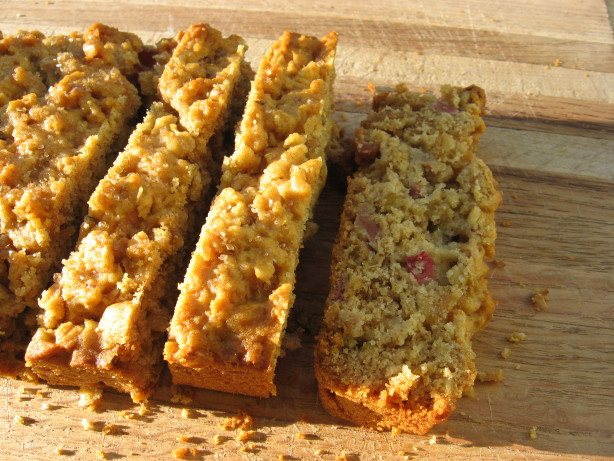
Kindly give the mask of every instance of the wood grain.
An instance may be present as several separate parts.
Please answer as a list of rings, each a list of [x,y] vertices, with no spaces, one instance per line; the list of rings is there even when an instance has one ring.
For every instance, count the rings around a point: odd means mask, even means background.
[[[113,2],[95,1],[0,1],[0,27],[5,34],[20,29],[39,29],[46,33],[67,32],[100,21],[139,33],[143,39],[151,43],[193,22],[206,21],[228,33],[241,33],[250,45],[248,56],[254,66],[274,38],[285,28],[320,35],[334,28],[340,33],[336,93],[339,120],[349,138],[366,113],[370,103],[369,81],[381,90],[404,80],[414,89],[435,89],[444,82],[459,85],[480,84],[488,93],[487,129],[478,151],[493,170],[505,197],[498,215],[497,265],[493,263],[490,285],[499,305],[492,323],[475,338],[478,368],[484,371],[503,369],[505,378],[499,383],[476,383],[474,397],[463,398],[450,420],[425,437],[374,432],[357,428],[329,416],[318,402],[312,361],[313,339],[318,329],[327,292],[330,255],[343,199],[342,181],[331,176],[315,215],[320,230],[304,247],[298,274],[297,297],[288,332],[301,338],[302,348],[287,352],[278,365],[278,397],[259,399],[203,390],[181,389],[193,401],[175,404],[168,374],[143,416],[126,396],[108,392],[96,413],[80,408],[76,390],[0,380],[4,410],[1,415],[0,460],[99,459],[98,450],[109,459],[172,459],[172,451],[180,446],[199,450],[190,459],[278,459],[333,459],[345,452],[347,459],[364,460],[393,459],[614,459],[614,212],[614,37],[611,24],[612,0],[488,2],[484,0],[383,1],[265,0],[254,1],[140,0]],[[235,438],[240,432],[222,429],[221,423],[241,409],[255,417],[253,447]],[[549,309],[539,312],[530,302],[533,291],[549,289]],[[513,345],[505,339],[512,332],[526,332],[527,340]],[[113,435],[99,431],[108,423],[115,423],[120,433]],[[96,431],[83,430],[82,418],[93,421]],[[500,352],[509,347],[511,356],[505,361]],[[534,426],[538,438],[528,436]],[[65,454],[54,453],[61,446]]]

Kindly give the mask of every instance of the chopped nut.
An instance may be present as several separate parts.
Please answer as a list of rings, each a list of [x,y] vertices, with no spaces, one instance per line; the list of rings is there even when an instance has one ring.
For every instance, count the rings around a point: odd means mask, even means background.
[[[25,425],[28,423],[27,418],[23,417],[19,415],[15,415],[13,419],[13,422],[21,425]]]
[[[55,454],[60,455],[66,455],[70,454],[70,451],[60,447],[57,447],[54,451]]]
[[[96,452],[96,456],[102,459],[107,459],[107,454],[104,452],[99,450],[97,451]]]
[[[47,402],[43,402],[41,405],[41,410],[46,411],[51,409],[51,405]]]
[[[507,340],[512,343],[516,343],[524,341],[526,338],[526,334],[522,332],[513,332],[507,336]]]
[[[437,436],[433,435],[429,440],[429,444],[431,444],[432,445],[437,443]]]
[[[224,441],[224,437],[220,435],[215,435],[213,439],[213,444],[216,445],[221,445]]]
[[[531,300],[536,310],[540,311],[544,311],[548,309],[548,301],[550,300],[549,295],[549,289],[542,289],[540,290],[535,290],[531,296]]]

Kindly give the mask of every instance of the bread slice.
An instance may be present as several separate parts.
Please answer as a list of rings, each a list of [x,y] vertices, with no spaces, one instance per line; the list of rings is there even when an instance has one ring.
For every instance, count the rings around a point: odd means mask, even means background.
[[[502,199],[489,168],[475,155],[479,134],[485,130],[481,116],[485,103],[484,91],[477,87],[460,88],[444,86],[440,95],[412,93],[403,84],[394,91],[376,94],[373,109],[356,133],[359,170],[349,183],[338,236],[333,252],[331,286],[315,351],[315,367],[322,404],[332,414],[372,428],[394,428],[424,434],[435,424],[446,421],[464,391],[472,385],[476,374],[471,338],[492,316],[495,304],[487,288],[485,256],[494,256],[495,230],[494,213]]]
[[[36,299],[48,285],[52,274],[73,243],[83,215],[84,205],[96,184],[105,171],[118,143],[126,142],[125,132],[140,104],[137,90],[129,81],[137,72],[142,44],[136,36],[95,23],[82,35],[76,33],[66,36],[46,37],[38,32],[20,32],[0,39],[0,103],[1,107],[0,182],[0,376],[25,377],[23,354],[34,327]]]
[[[127,147],[120,154],[89,200],[89,212],[81,228],[78,246],[65,262],[53,285],[42,294],[39,304],[44,311],[40,319],[40,326],[26,352],[27,365],[39,376],[53,384],[97,386],[101,383],[131,394],[134,401],[144,401],[152,392],[162,367],[162,349],[179,278],[183,271],[182,249],[186,240],[195,241],[204,211],[210,180],[208,166],[211,156],[209,141],[224,128],[235,90],[240,79],[245,46],[238,36],[223,38],[220,32],[204,24],[197,24],[178,34],[172,55],[156,80],[160,101],[153,103],[144,120],[130,137]]]
[[[294,299],[295,270],[307,223],[326,176],[325,150],[330,140],[332,123],[331,107],[336,34],[330,33],[322,39],[286,32],[271,47],[261,63],[252,86],[236,140],[235,153],[224,161],[220,187],[211,207],[184,280],[171,324],[165,354],[175,383],[243,394],[267,397],[275,393],[274,372],[289,311]]]

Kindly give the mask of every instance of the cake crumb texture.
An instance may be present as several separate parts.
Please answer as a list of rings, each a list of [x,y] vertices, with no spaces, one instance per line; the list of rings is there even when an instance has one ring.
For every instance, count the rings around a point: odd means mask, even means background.
[[[485,103],[484,91],[477,87],[462,88],[443,86],[439,97],[431,93],[414,93],[401,84],[395,91],[375,94],[372,111],[356,133],[358,172],[350,181],[333,256],[330,290],[316,349],[315,363],[322,404],[333,414],[373,428],[388,429],[395,427],[415,433],[426,433],[434,424],[445,422],[464,391],[472,386],[476,375],[471,337],[491,319],[495,304],[487,288],[485,257],[494,257],[495,230],[494,213],[502,199],[490,170],[475,154],[479,136],[485,129],[481,117]]]

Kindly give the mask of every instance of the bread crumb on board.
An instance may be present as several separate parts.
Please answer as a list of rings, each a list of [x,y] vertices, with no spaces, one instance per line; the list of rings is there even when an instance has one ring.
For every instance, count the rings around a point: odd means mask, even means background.
[[[258,447],[254,442],[248,442],[248,443],[242,446],[241,446],[239,450],[244,453],[252,453],[256,451]]]
[[[253,440],[258,437],[257,436],[257,432],[253,430],[245,430],[241,429],[239,433],[235,438],[235,440],[242,443]]]
[[[172,386],[170,401],[177,404],[189,405],[193,403],[192,391],[188,390],[183,387],[174,385],[176,386]]]
[[[302,347],[301,336],[301,332],[291,332],[285,334],[283,341],[283,347],[282,345],[284,351],[294,351],[299,349]]]
[[[496,369],[498,370],[482,371],[478,372],[476,380],[483,383],[494,383],[501,382],[504,377],[504,373],[502,369]]]
[[[118,414],[120,418],[127,419],[135,419],[136,415],[134,412],[127,410],[120,410]]]
[[[103,426],[102,430],[103,434],[108,435],[121,435],[123,432],[120,426],[117,425],[113,423],[108,423]]]
[[[23,425],[25,424],[25,420],[22,416],[18,415],[15,415],[13,419],[13,422],[19,424]]]
[[[493,260],[492,262],[495,267],[498,268],[504,268],[506,267],[506,263],[504,261],[500,260]]]
[[[103,393],[102,389],[93,387],[81,387],[79,391],[79,400],[78,405],[83,408],[87,408],[92,411],[94,411],[98,409],[102,402],[103,397]]]
[[[177,442],[186,443],[197,443],[197,439],[194,437],[189,436],[185,435],[179,435],[181,436],[177,436],[176,440]]]
[[[501,356],[504,360],[508,360],[510,358],[511,354],[511,349],[505,346],[501,352]]]
[[[186,459],[189,457],[195,457],[199,455],[199,450],[195,448],[190,448],[180,447],[182,448],[177,448],[173,450],[172,450],[171,454],[174,459]]]
[[[507,341],[511,343],[518,343],[524,341],[526,338],[526,334],[522,332],[511,332],[507,337]]]
[[[548,309],[548,303],[550,299],[549,294],[549,289],[536,289],[531,296],[531,300],[534,306],[537,311],[544,311]]]
[[[471,398],[475,398],[476,396],[475,388],[472,386],[463,391],[463,396],[466,397]]]
[[[196,418],[198,414],[197,413],[196,411],[190,408],[182,408],[181,413],[182,418],[187,419],[192,419]]]
[[[242,411],[239,411],[236,416],[229,417],[224,420],[220,425],[226,430],[234,430],[239,429],[247,430],[253,428],[254,421],[252,417],[248,414]]]
[[[86,418],[82,418],[81,423],[81,425],[85,431],[95,431],[97,430],[96,423]]]
[[[532,426],[529,430],[529,437],[532,441],[533,440],[537,439],[537,428],[536,426]]]
[[[139,407],[139,408],[138,412],[139,416],[145,416],[149,414],[150,412],[150,411],[147,405],[147,402],[143,402]]]

